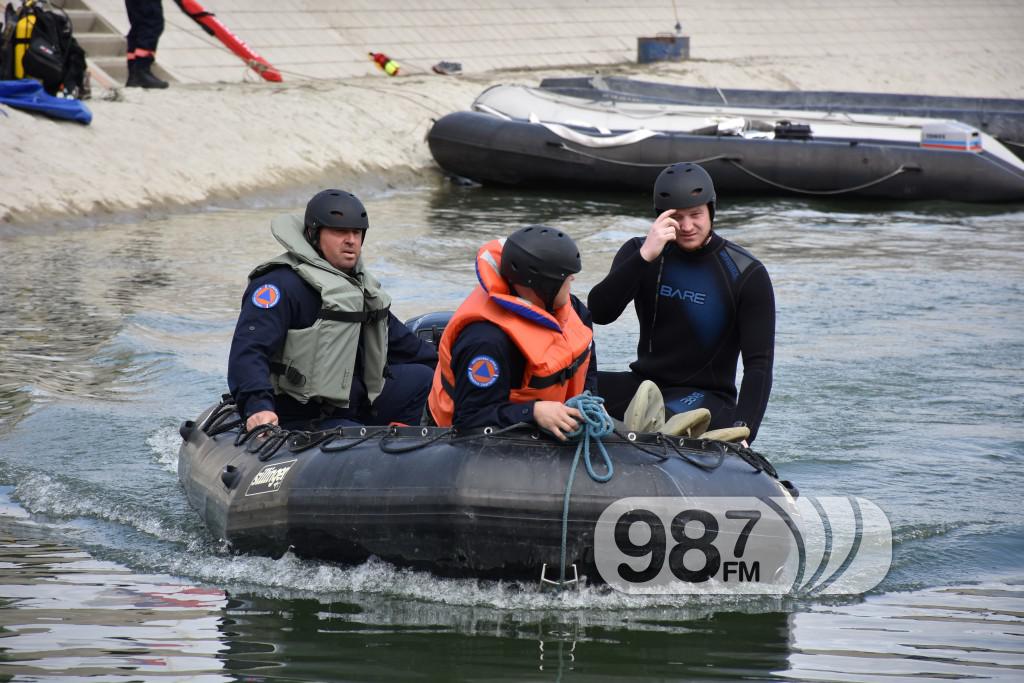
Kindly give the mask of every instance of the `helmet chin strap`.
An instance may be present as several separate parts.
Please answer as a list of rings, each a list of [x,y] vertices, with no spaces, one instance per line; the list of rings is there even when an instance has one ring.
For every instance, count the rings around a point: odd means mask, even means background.
[[[544,291],[537,291],[538,295],[543,301],[545,310],[554,313],[554,302],[565,281],[565,279],[548,289],[546,286]]]
[[[312,247],[317,254],[324,259],[324,255],[319,245],[319,236],[320,232],[319,228],[306,226],[304,230],[304,236],[306,240]]]
[[[550,291],[546,288],[542,289],[527,285],[513,284],[512,287],[516,295],[528,300],[535,304],[531,297],[523,296],[521,289],[527,289],[531,291],[535,298],[540,300],[540,303],[545,310],[552,313],[554,301],[564,281],[564,280]]]

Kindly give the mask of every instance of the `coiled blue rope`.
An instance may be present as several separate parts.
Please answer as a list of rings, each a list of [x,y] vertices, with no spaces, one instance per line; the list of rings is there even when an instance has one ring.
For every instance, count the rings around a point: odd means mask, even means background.
[[[601,439],[614,431],[614,423],[603,407],[604,399],[591,394],[587,391],[566,401],[566,405],[579,410],[583,417],[582,423],[573,431],[566,434],[569,440],[578,442],[569,474],[563,501],[562,530],[560,558],[560,586],[564,587],[566,579],[565,573],[566,567],[567,535],[569,504],[577,466],[582,455],[588,475],[596,482],[605,483],[613,477],[614,469],[610,457]],[[593,468],[591,442],[596,442],[605,467],[605,474],[598,474]]]

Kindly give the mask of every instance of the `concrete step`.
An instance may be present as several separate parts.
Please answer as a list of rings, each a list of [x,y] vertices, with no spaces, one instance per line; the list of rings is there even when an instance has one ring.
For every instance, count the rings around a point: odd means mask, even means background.
[[[77,33],[75,37],[80,46],[84,49],[88,57],[92,58],[107,57],[118,57],[123,59],[126,49],[126,43],[125,38],[117,34],[105,33]]]
[[[108,77],[114,86],[123,86],[127,78],[127,63],[123,55],[116,57],[102,57],[94,58],[90,57],[88,60],[90,68],[99,68]],[[174,84],[177,80],[161,67],[159,63],[155,63],[152,69],[153,74],[162,79]]]
[[[107,24],[95,13],[87,9],[68,9],[66,12],[72,23],[73,32],[76,36],[81,33],[98,32],[113,32]]]
[[[123,54],[117,57],[112,56],[96,57],[89,56],[89,62],[91,66],[97,67],[107,74],[114,85],[122,86],[127,78],[127,64]]]

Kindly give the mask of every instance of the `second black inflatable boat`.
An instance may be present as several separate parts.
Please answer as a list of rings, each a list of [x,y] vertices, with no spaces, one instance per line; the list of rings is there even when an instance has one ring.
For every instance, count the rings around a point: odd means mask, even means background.
[[[438,119],[427,135],[432,157],[445,172],[483,184],[588,190],[649,190],[660,171],[669,164],[687,160],[704,166],[711,174],[720,195],[776,195],[977,202],[1024,202],[1024,162],[993,138],[958,122],[819,112],[594,101],[521,86],[506,85],[489,88],[474,101],[474,111],[455,112]]]

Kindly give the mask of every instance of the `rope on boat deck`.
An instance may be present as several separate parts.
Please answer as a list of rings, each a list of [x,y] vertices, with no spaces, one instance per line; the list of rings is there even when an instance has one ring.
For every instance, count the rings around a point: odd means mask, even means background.
[[[587,472],[591,479],[599,483],[604,483],[610,480],[614,473],[612,461],[601,439],[614,431],[614,425],[611,418],[603,408],[604,398],[593,396],[587,391],[566,401],[566,405],[578,409],[583,417],[583,421],[574,431],[567,433],[567,437],[577,444],[570,470],[563,500],[562,529],[560,556],[560,587],[564,588],[566,584],[566,561],[568,516],[571,493],[577,467],[582,455]],[[591,441],[596,442],[605,466],[605,474],[599,474],[595,471],[591,459]]]

